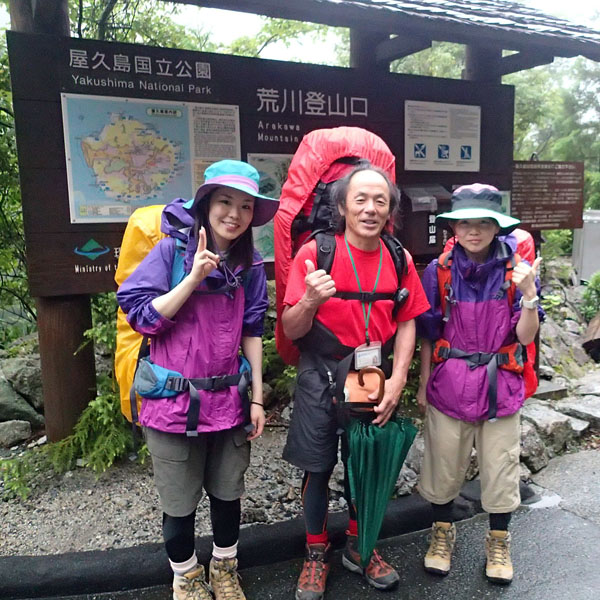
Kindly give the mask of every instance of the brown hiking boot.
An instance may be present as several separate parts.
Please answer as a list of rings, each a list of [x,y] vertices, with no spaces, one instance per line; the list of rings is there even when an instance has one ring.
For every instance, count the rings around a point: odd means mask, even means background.
[[[507,584],[511,582],[513,578],[513,567],[510,555],[511,534],[507,531],[497,530],[490,530],[486,535],[486,576],[490,581],[503,584]]]
[[[199,565],[195,569],[183,575],[175,575],[173,582],[173,600],[212,600],[212,596],[210,587],[205,578],[205,571],[204,566]]]
[[[391,588],[398,584],[399,580],[399,576],[396,570],[381,557],[377,550],[373,551],[369,562],[366,568],[361,567],[360,555],[357,549],[358,541],[358,536],[347,534],[347,539],[345,548],[342,557],[342,563],[344,567],[353,572],[363,575],[369,584],[374,587],[382,590]]]
[[[330,544],[311,544],[306,546],[307,550],[307,555],[300,575],[298,580],[295,600],[322,600],[325,591],[326,581],[330,567],[328,560],[330,548]]]
[[[455,543],[456,537],[456,529],[454,523],[440,522],[434,522],[432,526],[430,545],[424,559],[424,566],[426,571],[441,575],[448,575],[451,564],[451,558]]]
[[[210,562],[209,569],[211,586],[214,594],[215,600],[247,600],[241,588],[240,581],[240,577],[237,571],[238,563],[237,558],[231,558],[218,560],[213,557]]]

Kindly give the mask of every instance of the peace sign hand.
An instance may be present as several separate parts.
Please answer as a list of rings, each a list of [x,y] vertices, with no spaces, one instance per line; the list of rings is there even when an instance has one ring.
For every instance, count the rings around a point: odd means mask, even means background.
[[[522,261],[515,266],[512,272],[512,280],[513,282],[521,292],[526,299],[530,299],[536,296],[537,292],[535,284],[535,280],[538,268],[543,258],[537,257],[532,266],[530,266]]]
[[[193,261],[192,269],[189,276],[197,285],[207,277],[219,265],[220,257],[207,249],[207,240],[205,228],[201,227],[199,231],[198,240],[198,246]]]

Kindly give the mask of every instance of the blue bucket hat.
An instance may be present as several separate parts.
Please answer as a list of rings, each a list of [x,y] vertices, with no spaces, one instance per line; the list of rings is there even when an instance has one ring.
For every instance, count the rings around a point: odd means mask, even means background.
[[[205,181],[197,190],[194,199],[185,203],[184,208],[192,209],[213,190],[220,187],[229,187],[246,193],[255,198],[253,217],[251,223],[252,227],[264,225],[274,217],[279,205],[279,200],[259,194],[259,173],[254,167],[245,162],[234,160],[221,160],[209,166],[205,172]]]
[[[446,226],[452,220],[489,218],[494,219],[500,228],[499,235],[507,235],[519,226],[520,221],[501,212],[502,196],[497,188],[490,185],[475,183],[457,188],[453,193],[451,199],[451,211],[437,215],[436,219]]]

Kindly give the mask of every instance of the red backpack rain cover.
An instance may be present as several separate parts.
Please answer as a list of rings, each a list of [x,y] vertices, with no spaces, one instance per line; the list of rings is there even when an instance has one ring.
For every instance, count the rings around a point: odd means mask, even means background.
[[[312,206],[314,189],[335,161],[344,158],[353,157],[366,159],[373,165],[385,170],[395,182],[395,157],[382,139],[376,135],[364,129],[356,127],[338,127],[336,128],[315,130],[304,136],[290,164],[287,179],[282,189],[279,208],[274,219],[274,245],[277,319],[275,334],[278,353],[287,364],[297,364],[299,356],[298,350],[291,341],[284,336],[281,324],[281,317],[289,270],[294,256],[303,239],[293,240],[291,231],[293,221],[301,211],[308,215]]]

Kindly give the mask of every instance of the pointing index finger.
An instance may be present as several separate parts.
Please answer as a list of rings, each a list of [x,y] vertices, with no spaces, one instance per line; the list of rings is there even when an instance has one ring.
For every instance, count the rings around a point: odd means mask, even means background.
[[[207,244],[206,231],[204,227],[201,227],[199,231],[198,238],[198,242],[197,253],[204,252],[202,251],[206,250]]]

